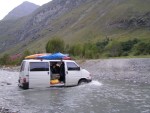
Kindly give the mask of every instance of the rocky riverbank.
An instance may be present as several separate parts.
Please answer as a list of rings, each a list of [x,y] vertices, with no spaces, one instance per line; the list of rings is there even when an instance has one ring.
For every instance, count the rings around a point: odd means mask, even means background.
[[[21,66],[1,66],[0,68],[1,70],[14,71],[19,71],[20,67]]]
[[[89,60],[85,61],[80,63],[81,67],[85,68],[86,69],[91,73],[94,78],[95,75],[99,75],[97,76],[102,79],[119,80],[124,80],[136,82],[142,83],[146,83],[150,84],[150,58],[133,58],[131,59],[107,59]]]
[[[91,73],[93,77],[98,75],[99,78],[106,80],[106,79],[111,80],[125,80],[129,81],[142,83],[146,83],[150,84],[150,58],[133,58],[129,59],[129,58],[127,59],[103,59],[91,60],[77,61],[80,65],[81,67],[86,69],[87,70]],[[15,66],[13,67],[1,67],[2,70],[15,71],[19,71],[20,67],[21,66]]]
[[[3,107],[0,107],[0,113],[19,113],[17,112],[13,112],[10,110]]]

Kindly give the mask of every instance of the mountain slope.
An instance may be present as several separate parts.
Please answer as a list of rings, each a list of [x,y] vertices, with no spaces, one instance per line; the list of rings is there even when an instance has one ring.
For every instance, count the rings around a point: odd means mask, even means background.
[[[14,20],[24,16],[26,16],[30,14],[38,8],[39,6],[38,5],[25,1],[27,2],[24,2],[20,5],[12,10],[12,11],[8,13],[9,14],[5,16],[3,20]]]
[[[101,40],[107,37],[118,40],[127,40],[133,38],[138,38],[144,40],[148,40],[149,42],[150,36],[150,6],[149,8],[150,1],[146,0],[143,2],[140,0],[54,0],[46,4],[36,10],[31,16],[20,19],[16,21],[2,22],[0,24],[0,51],[6,50],[12,53],[18,52],[27,49],[34,51],[44,51],[46,42],[54,36],[58,36],[64,39],[68,44],[77,43],[83,43],[89,41],[93,42],[99,40]]]

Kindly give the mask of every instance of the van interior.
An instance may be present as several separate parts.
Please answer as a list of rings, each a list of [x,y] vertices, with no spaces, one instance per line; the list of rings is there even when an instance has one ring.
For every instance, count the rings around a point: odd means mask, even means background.
[[[50,74],[51,78],[50,83],[52,85],[60,84],[64,85],[65,83],[65,67],[64,62],[58,61],[60,62],[55,62],[57,61],[53,62],[55,61],[51,62],[50,63],[50,69],[51,73]]]

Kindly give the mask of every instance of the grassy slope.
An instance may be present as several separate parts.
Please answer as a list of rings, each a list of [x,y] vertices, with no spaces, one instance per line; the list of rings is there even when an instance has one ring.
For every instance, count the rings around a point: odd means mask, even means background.
[[[150,30],[146,28],[132,29],[119,29],[109,26],[109,22],[110,23],[116,20],[123,19],[127,19],[132,17],[138,14],[141,14],[146,12],[150,12],[150,8],[149,6],[150,2],[149,0],[145,0],[145,2],[144,2],[140,0],[105,0],[101,1],[103,2],[99,1],[96,4],[95,1],[90,2],[76,9],[75,9],[64,15],[58,19],[53,21],[51,26],[55,26],[53,27],[58,31],[50,32],[45,29],[44,29],[39,33],[43,34],[41,38],[41,39],[30,42],[27,46],[23,46],[23,44],[19,44],[14,48],[13,48],[8,51],[12,51],[11,53],[15,52],[18,48],[25,49],[23,50],[28,49],[32,51],[45,51],[45,45],[49,39],[50,39],[54,36],[58,36],[64,39],[66,43],[72,44],[75,43],[83,43],[87,41],[95,42],[104,38],[107,36],[107,37],[121,41],[127,40],[133,38],[138,38],[143,40],[144,41],[149,41],[150,39]],[[64,26],[60,27],[63,23],[67,23]]]

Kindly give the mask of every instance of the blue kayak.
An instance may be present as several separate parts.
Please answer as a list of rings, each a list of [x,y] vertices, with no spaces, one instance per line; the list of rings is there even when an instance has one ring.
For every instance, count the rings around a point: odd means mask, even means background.
[[[68,57],[68,55],[67,54],[63,54],[59,52],[60,53],[49,54],[51,55],[40,56],[37,58],[42,59],[51,60],[58,59],[62,59],[66,57]]]

